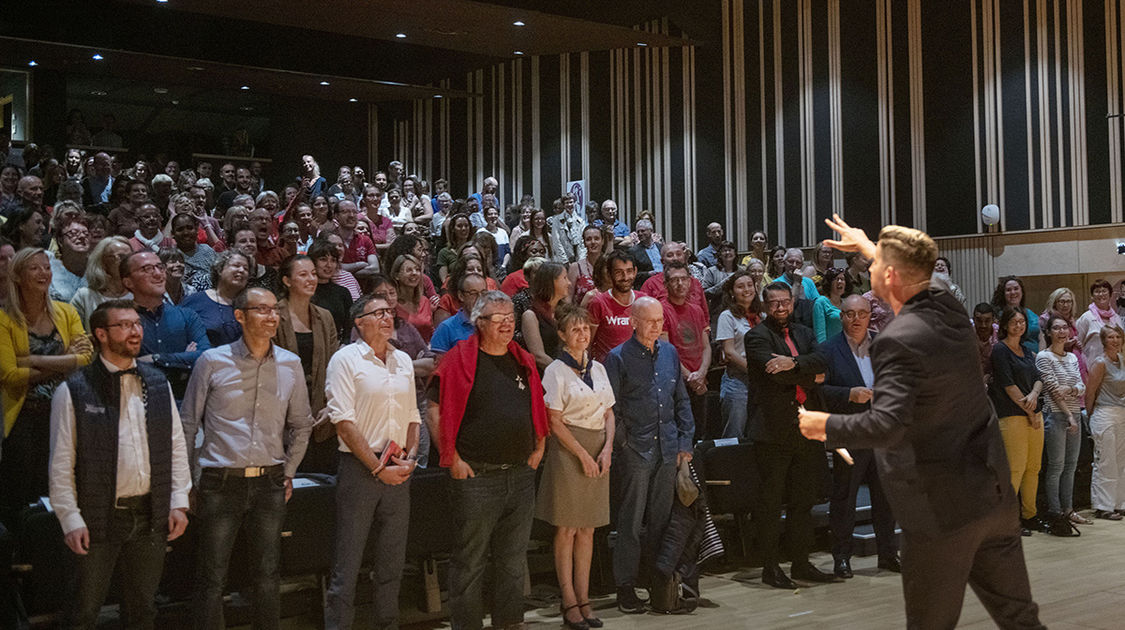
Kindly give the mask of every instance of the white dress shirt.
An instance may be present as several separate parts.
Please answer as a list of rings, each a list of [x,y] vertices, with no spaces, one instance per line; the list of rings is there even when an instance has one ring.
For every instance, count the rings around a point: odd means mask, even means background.
[[[845,336],[857,365],[859,371],[867,389],[873,388],[874,380],[873,366],[869,351],[871,339],[870,332],[865,337],[862,343],[857,345],[850,337]]]
[[[343,347],[332,356],[326,371],[327,410],[333,424],[345,421],[353,422],[374,452],[381,453],[392,440],[400,447],[405,448],[410,425],[420,423],[415,387],[413,363],[409,355],[388,345],[385,363],[377,357],[369,345],[361,339]],[[345,452],[351,451],[341,437],[338,450]]]
[[[121,379],[116,478],[116,498],[145,495],[150,491],[151,476],[146,419],[141,382],[139,376],[129,375]],[[56,390],[52,400],[51,421],[51,451],[49,489],[51,503],[65,534],[86,526],[78,507],[74,469],[76,448],[74,439],[76,419],[68,385],[64,381]],[[185,440],[179,415],[169,385],[169,400],[173,401],[171,407],[172,433],[172,489],[170,509],[188,508],[188,493],[191,487],[191,478],[188,466]],[[111,375],[121,370],[118,367],[98,356]]]

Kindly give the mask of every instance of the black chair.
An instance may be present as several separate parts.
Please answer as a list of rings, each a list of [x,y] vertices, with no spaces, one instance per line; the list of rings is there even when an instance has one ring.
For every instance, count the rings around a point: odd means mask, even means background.
[[[449,489],[450,477],[447,469],[434,466],[427,468],[417,468],[410,481],[410,525],[407,541],[407,558],[419,560],[422,567],[425,595],[422,608],[427,612],[441,611],[441,587],[437,565],[437,558],[452,553],[454,537],[449,509]]]
[[[61,527],[57,517],[42,500],[26,508],[19,514],[19,527],[15,569],[22,585],[23,602],[30,617],[53,616],[61,611],[67,601],[76,565],[76,557],[65,544]]]
[[[695,449],[695,457],[703,463],[697,470],[702,477],[701,481],[706,485],[709,506],[712,514],[731,514],[734,519],[741,554],[746,557],[746,516],[752,511],[760,484],[760,480],[754,459],[753,446],[747,441],[728,439],[699,442]]]

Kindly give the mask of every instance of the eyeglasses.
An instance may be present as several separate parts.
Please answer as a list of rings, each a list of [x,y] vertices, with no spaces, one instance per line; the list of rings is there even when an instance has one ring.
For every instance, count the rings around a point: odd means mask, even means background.
[[[143,324],[140,320],[120,322],[113,324],[108,324],[103,327],[106,329],[116,328],[127,332],[136,329],[143,330]]]
[[[847,311],[842,311],[841,316],[846,319],[854,319],[862,317],[870,317],[870,311],[866,310],[849,310]]]
[[[515,318],[514,313],[509,313],[505,314],[501,313],[494,313],[490,315],[483,315],[478,319],[484,319],[494,324],[511,323],[515,323]]]
[[[369,316],[373,316],[377,319],[382,319],[392,317],[395,313],[395,308],[379,308],[362,314],[357,319]]]
[[[766,300],[765,304],[772,307],[782,307],[791,305],[793,301],[791,298],[784,298],[782,299],[776,299]]]
[[[89,237],[89,232],[86,230],[69,230],[61,234],[65,237],[74,240],[84,239]]]
[[[461,293],[466,298],[474,298],[479,297],[482,293],[482,291],[470,291],[462,290]]]
[[[138,271],[144,274],[152,274],[158,271],[163,273],[166,269],[166,265],[163,263],[154,263],[150,264],[144,265],[134,270],[134,271]]]
[[[264,305],[257,305],[253,306],[248,306],[240,309],[244,311],[253,311],[260,315],[267,316],[272,314],[277,316],[281,311],[281,307],[276,305],[272,306]]]

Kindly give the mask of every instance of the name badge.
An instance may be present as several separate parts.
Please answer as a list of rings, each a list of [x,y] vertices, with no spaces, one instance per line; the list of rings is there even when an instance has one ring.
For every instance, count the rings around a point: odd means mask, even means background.
[[[86,403],[85,406],[86,413],[91,414],[101,414],[105,413],[105,407],[89,403]]]

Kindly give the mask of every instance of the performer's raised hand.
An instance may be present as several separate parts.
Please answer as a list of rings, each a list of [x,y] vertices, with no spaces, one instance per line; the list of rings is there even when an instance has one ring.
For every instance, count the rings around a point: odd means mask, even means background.
[[[824,219],[827,226],[841,235],[839,240],[826,239],[824,243],[828,246],[841,251],[857,251],[873,261],[876,254],[876,245],[870,240],[862,229],[849,226],[837,213],[830,219]]]

